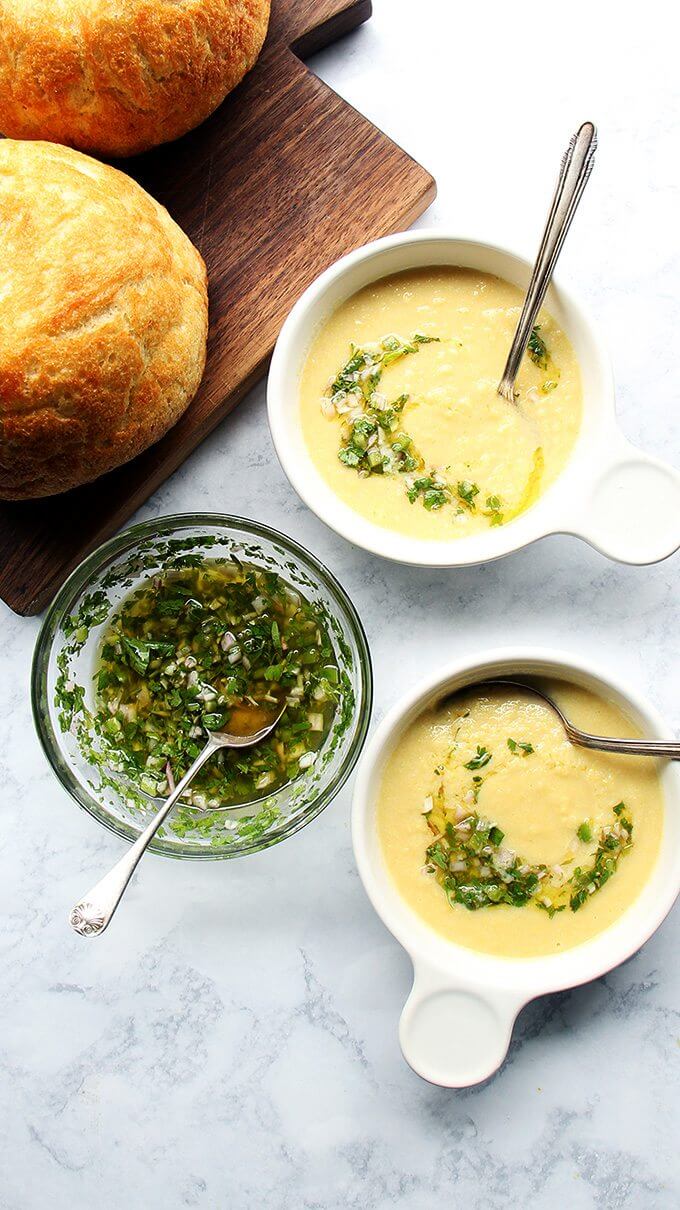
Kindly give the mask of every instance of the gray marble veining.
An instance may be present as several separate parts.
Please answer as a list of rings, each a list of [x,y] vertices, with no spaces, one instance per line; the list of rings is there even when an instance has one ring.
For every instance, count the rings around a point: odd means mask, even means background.
[[[441,1199],[480,1210],[522,1205],[590,1210],[674,1210],[680,1203],[678,1072],[680,1068],[680,917],[676,911],[635,958],[597,983],[534,1003],[522,1013],[504,1069],[484,1087],[457,1094],[428,1086],[411,1073],[400,1058],[395,1027],[411,979],[408,960],[371,911],[354,868],[348,829],[350,786],[313,826],[279,848],[246,860],[203,867],[148,857],[109,933],[93,944],[71,934],[64,916],[77,894],[120,853],[120,843],[80,812],[54,782],[33,736],[28,700],[30,658],[39,623],[3,611],[0,635],[3,674],[1,767],[3,836],[0,877],[0,1205],[7,1210],[183,1207],[284,1210],[427,1210]],[[576,281],[605,329],[617,372],[621,421],[630,439],[677,462],[680,452],[677,350],[680,266],[680,91],[673,39],[658,36],[667,15],[663,0],[650,0],[644,14],[574,1],[568,11],[491,0],[463,7],[446,0],[376,0],[374,21],[316,60],[314,69],[434,171],[441,191],[426,223],[510,242],[532,252],[565,136],[585,117],[597,120],[601,140],[597,168],[563,256],[564,275]],[[422,673],[456,652],[524,639],[592,654],[647,692],[671,720],[680,720],[677,685],[680,608],[677,559],[642,571],[614,566],[578,542],[554,538],[499,563],[456,573],[415,571],[372,559],[332,535],[299,503],[278,467],[267,432],[260,387],[141,511],[142,517],[202,508],[242,513],[286,529],[322,557],[348,588],[365,622],[375,661],[378,716]],[[526,139],[516,140],[519,114],[526,115]]]

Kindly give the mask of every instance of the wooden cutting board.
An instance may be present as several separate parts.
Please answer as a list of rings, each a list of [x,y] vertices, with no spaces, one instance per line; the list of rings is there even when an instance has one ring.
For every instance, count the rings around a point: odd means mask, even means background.
[[[371,0],[273,0],[270,29],[263,53],[246,80],[202,127],[175,143],[120,165],[166,206],[201,251],[209,271],[211,316],[207,368],[200,390],[182,419],[159,443],[132,462],[89,485],[47,500],[0,504],[0,596],[18,613],[31,615],[43,609],[77,563],[100,542],[111,536],[242,398],[263,373],[285,315],[308,284],[337,257],[367,240],[408,226],[433,200],[436,185],[428,173],[309,71],[300,60],[367,20],[371,13]]]

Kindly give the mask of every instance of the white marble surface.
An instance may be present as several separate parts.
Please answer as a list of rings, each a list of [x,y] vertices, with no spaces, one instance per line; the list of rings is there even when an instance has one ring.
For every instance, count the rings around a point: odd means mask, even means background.
[[[8,1210],[184,1207],[280,1210],[430,1208],[437,1197],[486,1210],[522,1205],[671,1210],[680,1203],[678,1156],[680,1038],[677,911],[632,962],[593,985],[535,1003],[521,1016],[503,1072],[483,1088],[457,1094],[427,1086],[404,1065],[397,1046],[396,1021],[409,985],[409,962],[371,911],[354,868],[348,830],[349,788],[314,825],[288,843],[258,857],[206,868],[149,857],[111,931],[98,942],[82,942],[65,925],[65,909],[120,852],[120,844],[79,811],[53,780],[34,738],[28,706],[28,669],[39,622],[2,613],[2,795],[0,1050],[0,1205]],[[618,379],[621,420],[628,435],[651,451],[680,459],[677,346],[680,327],[680,89],[667,3],[612,7],[575,0],[567,7],[525,3],[376,0],[373,22],[315,61],[314,69],[434,171],[440,196],[424,222],[534,247],[558,156],[570,131],[586,116],[597,120],[602,138],[597,169],[563,258],[566,275],[578,282],[608,334]],[[363,615],[375,659],[378,716],[419,675],[447,656],[511,637],[595,654],[649,693],[671,720],[678,719],[678,559],[642,571],[615,566],[576,541],[552,539],[501,563],[457,573],[420,573],[371,559],[328,532],[297,500],[278,467],[269,441],[260,387],[141,512],[143,516],[200,508],[240,512],[293,532],[336,571]]]

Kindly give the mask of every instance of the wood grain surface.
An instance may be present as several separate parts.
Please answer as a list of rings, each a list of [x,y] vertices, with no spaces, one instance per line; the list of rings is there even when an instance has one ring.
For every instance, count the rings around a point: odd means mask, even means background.
[[[436,185],[428,173],[309,71],[298,56],[315,52],[371,16],[370,0],[274,0],[269,34],[260,59],[244,82],[206,123],[180,141],[119,165],[138,179],[166,207],[202,252],[209,270],[211,318],[206,372],[198,394],[181,420],[160,442],[130,463],[91,484],[52,499],[0,505],[0,595],[16,613],[35,614],[45,607],[71,570],[93,548],[116,531],[254,385],[265,369],[279,330],[290,307],[316,275],[339,256],[367,240],[408,226],[433,200]]]

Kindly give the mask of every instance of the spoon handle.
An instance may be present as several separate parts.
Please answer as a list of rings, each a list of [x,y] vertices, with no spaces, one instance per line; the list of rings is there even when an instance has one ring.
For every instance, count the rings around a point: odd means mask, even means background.
[[[566,729],[569,739],[577,745],[592,749],[624,754],[649,756],[674,760],[680,760],[680,741],[654,741],[638,739],[628,739],[597,736],[581,731],[570,724],[566,722]]]
[[[146,828],[123,856],[113,867],[72,909],[69,915],[69,922],[74,930],[82,936],[91,937],[100,935],[110,922],[137,865],[157,831],[202,766],[220,745],[211,735],[204,748]]]
[[[514,402],[514,387],[519,368],[570,225],[593,167],[597,140],[596,128],[592,122],[585,122],[572,138],[562,160],[556,188],[522,311],[509,353],[498,391],[508,402]]]

